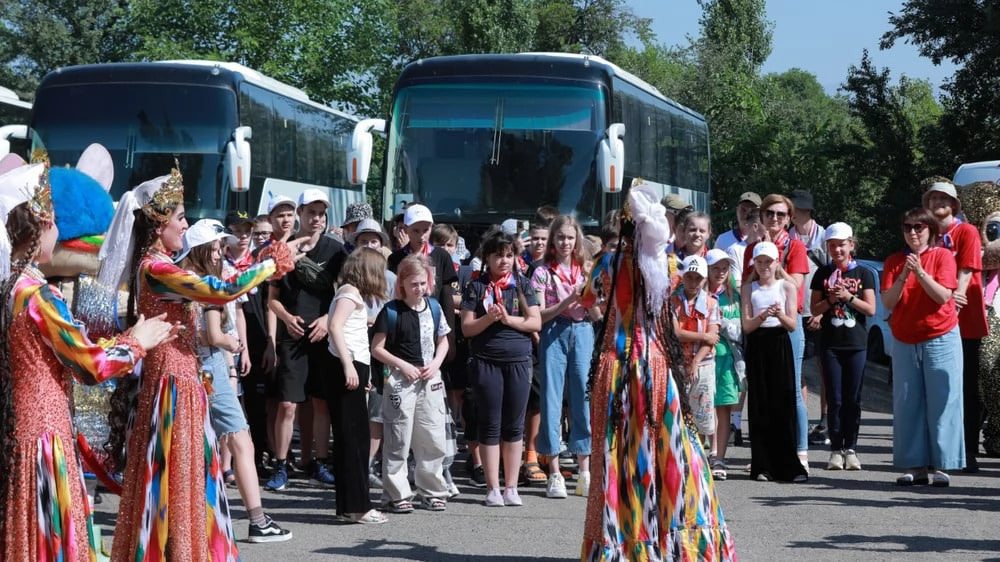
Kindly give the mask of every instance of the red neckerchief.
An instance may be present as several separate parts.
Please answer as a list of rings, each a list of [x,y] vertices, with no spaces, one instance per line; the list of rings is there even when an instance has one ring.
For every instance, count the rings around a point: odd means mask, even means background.
[[[739,227],[737,227],[732,229],[732,233],[738,243],[744,241],[745,237]]]
[[[781,228],[779,235],[772,241],[779,250],[779,258],[783,260],[787,251],[789,249],[791,238],[788,232]]]
[[[517,256],[516,261],[516,266],[521,274],[526,274],[528,269],[528,265],[525,261],[522,256]]]
[[[429,243],[425,243],[420,253],[425,256],[429,256],[432,251],[434,247]],[[408,243],[403,250],[405,255],[408,255],[412,253],[412,249]]]
[[[251,267],[254,263],[252,252],[248,251],[245,254],[243,258],[237,259],[233,257],[228,248],[227,247],[226,256],[227,261],[239,272],[242,273]]]
[[[490,274],[490,281],[485,290],[483,301],[485,310],[489,310],[490,306],[495,303],[503,306],[504,302],[502,292],[512,286],[513,282],[512,272],[508,272],[498,280],[494,280]]]
[[[574,260],[571,264],[569,277],[566,276],[558,262],[554,260],[549,264],[549,268],[558,279],[566,285],[571,287],[575,286],[580,275],[581,267]]]

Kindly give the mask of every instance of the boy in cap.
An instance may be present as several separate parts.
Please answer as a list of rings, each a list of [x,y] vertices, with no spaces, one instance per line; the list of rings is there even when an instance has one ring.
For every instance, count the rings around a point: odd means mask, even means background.
[[[389,270],[395,272],[403,258],[412,253],[421,253],[428,257],[434,269],[435,285],[431,290],[431,295],[435,297],[442,306],[446,307],[453,303],[453,293],[458,290],[458,279],[451,256],[445,249],[433,246],[429,241],[434,224],[432,213],[425,205],[414,203],[406,208],[403,215],[403,226],[407,239],[406,245],[392,253],[388,259]],[[450,315],[446,315],[450,327],[454,325]],[[454,342],[452,338],[450,350],[454,350]],[[454,338],[454,329],[449,337]]]
[[[353,251],[355,246],[350,241],[350,237],[357,229],[360,222],[366,219],[372,219],[373,215],[372,207],[366,202],[358,201],[349,204],[345,211],[345,217],[341,227],[342,235],[345,242],[345,250],[349,253]]]
[[[704,288],[708,273],[707,263],[702,256],[694,255],[685,258],[681,265],[681,285],[671,297],[670,304],[674,312],[674,329],[684,348],[684,357],[688,360],[687,371],[689,375],[689,403],[696,428],[703,442],[716,431],[716,417],[714,403],[715,377],[714,349],[719,340],[719,331],[721,320],[718,299],[713,295],[709,295]]]
[[[979,471],[977,458],[982,418],[979,390],[980,350],[982,340],[988,333],[982,283],[982,239],[976,227],[959,219],[961,205],[955,185],[946,180],[932,182],[922,197],[923,207],[933,214],[939,225],[938,245],[951,251],[956,261],[958,286],[953,295],[958,314],[963,354],[963,403],[965,438],[966,464],[963,472],[974,473]]]
[[[329,413],[326,406],[326,382],[333,359],[327,347],[327,314],[334,293],[332,283],[327,286],[304,280],[298,266],[296,271],[271,285],[268,305],[278,322],[269,325],[269,336],[277,355],[275,382],[272,392],[278,402],[274,430],[276,466],[266,486],[274,491],[284,489],[288,480],[287,454],[290,448],[296,412],[300,403],[305,405],[300,412],[299,420],[302,466],[308,470],[315,436],[316,460],[311,469],[312,481],[322,486],[333,486],[333,476],[325,463],[329,445],[330,429]],[[297,212],[300,227],[294,238],[302,241],[297,248],[298,253],[312,262],[326,278],[336,279],[344,255],[342,243],[325,235],[326,215],[330,205],[326,192],[316,189],[306,189],[299,196]]]
[[[283,195],[272,195],[269,200],[267,210],[273,228],[272,239],[279,241],[287,241],[291,236],[295,226],[296,208],[295,201],[290,198]]]

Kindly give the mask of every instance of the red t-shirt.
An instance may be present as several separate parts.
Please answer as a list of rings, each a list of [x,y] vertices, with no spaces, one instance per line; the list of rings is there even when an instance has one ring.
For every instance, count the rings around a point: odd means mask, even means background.
[[[943,306],[934,302],[920,284],[916,275],[912,273],[905,281],[899,302],[895,306],[889,319],[890,328],[894,337],[903,343],[912,344],[920,343],[948,333],[958,324],[954,301],[950,298]],[[920,254],[921,264],[926,273],[942,286],[954,290],[957,286],[957,272],[954,258],[950,252],[941,248],[929,248]],[[884,263],[882,285],[883,291],[890,287],[903,272],[908,252],[901,252],[889,256]]]
[[[983,296],[982,275],[982,241],[979,231],[971,224],[955,220],[944,237],[943,235],[938,246],[951,250],[956,263],[956,272],[964,268],[971,269],[973,273],[966,291],[967,305],[961,308],[958,315],[961,338],[980,339],[989,335]]]
[[[790,274],[797,273],[806,276],[809,272],[809,260],[804,242],[796,239],[786,238],[786,242],[777,245],[779,252],[779,261],[786,272]],[[758,242],[754,242],[746,247],[744,254],[744,264],[743,279],[748,279],[753,270],[753,250]],[[798,311],[800,314],[803,310],[805,291],[805,279],[798,289]],[[786,250],[788,254],[786,261],[785,257]]]

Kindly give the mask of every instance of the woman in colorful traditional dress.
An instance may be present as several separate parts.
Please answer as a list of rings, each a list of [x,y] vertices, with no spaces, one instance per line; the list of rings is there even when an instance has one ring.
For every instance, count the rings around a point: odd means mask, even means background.
[[[128,373],[149,349],[171,337],[171,325],[159,318],[139,321],[128,333],[93,344],[80,324],[74,321],[59,292],[48,284],[36,265],[50,261],[58,235],[44,163],[16,168],[0,176],[0,212],[5,226],[0,231],[0,383],[0,489],[0,560],[17,562],[40,560],[91,561],[101,550],[76,450],[77,435],[72,416],[73,379],[85,384],[93,384]]]
[[[111,400],[110,435],[106,449],[115,468],[125,472],[112,555],[112,560],[234,560],[238,557],[216,445],[216,437],[209,420],[208,393],[227,380],[215,380],[200,370],[195,348],[195,309],[190,302],[224,305],[276,274],[281,275],[293,268],[287,245],[275,242],[262,252],[259,262],[228,280],[194,275],[174,265],[169,254],[183,249],[182,236],[187,227],[183,202],[184,190],[178,169],[169,174],[146,182],[121,197],[101,255],[103,263],[98,280],[101,287],[129,286],[128,319],[138,311],[150,316],[166,313],[168,321],[181,323],[184,328],[179,338],[147,354],[138,383],[119,384]],[[135,421],[127,435],[126,424],[131,413]]]
[[[609,303],[599,343],[599,362],[591,371],[591,418],[593,435],[591,463],[592,486],[588,498],[582,553],[583,561],[624,560],[736,560],[735,548],[716,496],[708,460],[685,413],[681,389],[673,377],[684,377],[681,345],[673,332],[666,300],[669,283],[665,251],[669,233],[664,211],[652,189],[641,182],[631,188],[621,222],[619,246],[615,253],[606,255],[594,269],[580,302],[589,309],[603,299]]]

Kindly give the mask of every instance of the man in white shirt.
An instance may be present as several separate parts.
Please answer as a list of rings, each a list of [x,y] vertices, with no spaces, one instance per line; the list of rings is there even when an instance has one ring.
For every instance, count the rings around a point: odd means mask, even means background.
[[[745,249],[748,243],[748,236],[752,236],[754,218],[759,225],[758,210],[762,200],[756,192],[746,192],[741,195],[736,212],[738,226],[721,234],[716,241],[714,248],[724,250],[732,257],[731,264],[731,273],[738,286],[740,285],[744,262],[743,257]]]

